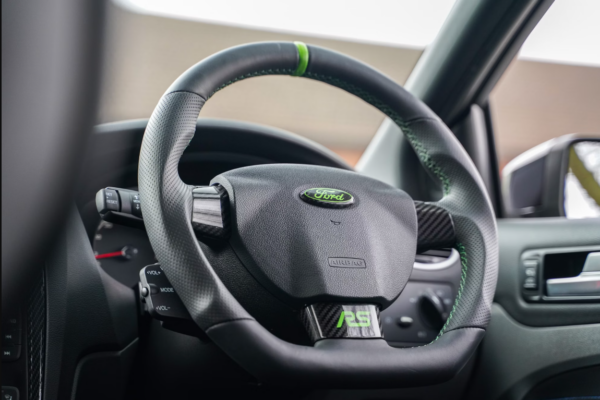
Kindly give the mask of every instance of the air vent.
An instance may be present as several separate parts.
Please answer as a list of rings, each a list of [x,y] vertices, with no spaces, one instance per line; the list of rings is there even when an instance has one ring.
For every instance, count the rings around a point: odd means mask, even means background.
[[[457,251],[453,249],[441,249],[437,250],[430,250],[416,255],[415,259],[414,268],[422,270],[438,270],[450,267],[458,261],[459,255]]]

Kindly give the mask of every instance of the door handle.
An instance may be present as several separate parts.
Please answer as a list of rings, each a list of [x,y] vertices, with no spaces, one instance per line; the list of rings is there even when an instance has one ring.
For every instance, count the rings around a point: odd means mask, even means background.
[[[588,254],[581,274],[575,277],[550,279],[546,281],[547,292],[549,296],[600,296],[600,251]]]

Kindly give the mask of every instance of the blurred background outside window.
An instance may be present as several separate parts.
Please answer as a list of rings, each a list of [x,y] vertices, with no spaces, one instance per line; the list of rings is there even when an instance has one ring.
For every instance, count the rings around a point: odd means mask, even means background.
[[[301,3],[272,0],[245,1],[241,0],[115,0],[110,7],[108,18],[106,64],[98,123],[149,117],[162,94],[181,73],[200,60],[228,47],[255,41],[300,41],[333,49],[357,58],[382,71],[400,84],[404,84],[424,49],[435,37],[453,6],[455,0],[374,0],[370,1],[306,0]],[[493,92],[490,101],[493,116],[500,167],[522,152],[548,139],[570,133],[600,137],[600,26],[597,22],[600,11],[600,0],[557,0],[534,31]],[[228,118],[278,127],[309,138],[330,148],[354,166],[384,118],[383,114],[357,98],[320,82],[288,77],[259,77],[239,82],[216,94],[202,110],[201,117]]]

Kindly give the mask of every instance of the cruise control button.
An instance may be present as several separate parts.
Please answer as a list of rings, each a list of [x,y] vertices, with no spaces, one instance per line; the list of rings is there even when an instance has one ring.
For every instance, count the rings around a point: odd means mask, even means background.
[[[120,203],[118,194],[116,190],[112,189],[104,189],[105,208],[108,210],[115,211],[120,211]]]
[[[131,204],[132,214],[135,216],[142,218],[141,204],[140,199],[139,193],[136,193],[132,195],[131,200]]]

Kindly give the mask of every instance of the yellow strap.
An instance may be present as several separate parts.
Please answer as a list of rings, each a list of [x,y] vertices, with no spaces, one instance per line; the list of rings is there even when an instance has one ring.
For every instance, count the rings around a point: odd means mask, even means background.
[[[569,167],[571,171],[575,176],[591,198],[600,206],[600,184],[596,180],[593,175],[585,166],[575,151],[573,146],[571,145],[569,157]]]

